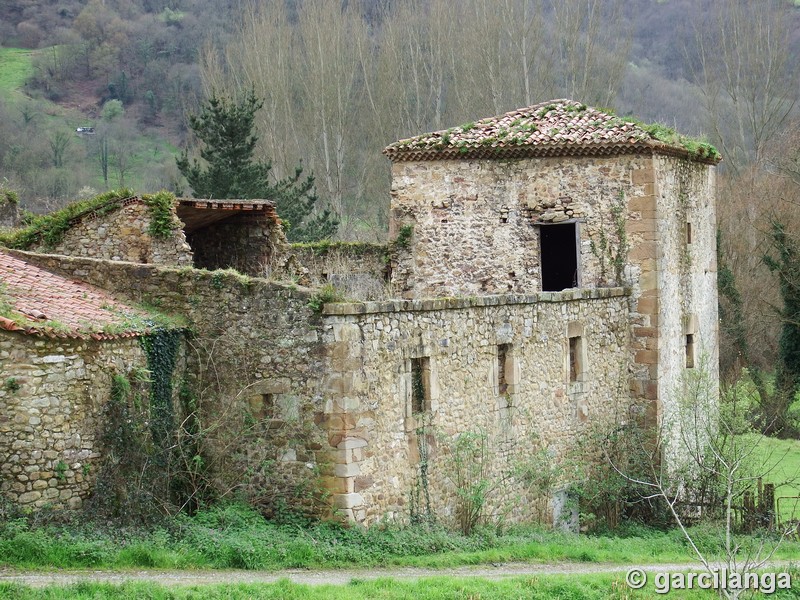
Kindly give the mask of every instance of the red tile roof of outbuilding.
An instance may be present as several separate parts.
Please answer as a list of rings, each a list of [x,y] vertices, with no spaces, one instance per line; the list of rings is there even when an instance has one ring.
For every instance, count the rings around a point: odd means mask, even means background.
[[[83,283],[73,281],[40,268],[8,254],[0,251],[0,328],[33,335],[57,337],[107,339],[138,336],[146,332],[147,314],[120,302],[107,293]]]

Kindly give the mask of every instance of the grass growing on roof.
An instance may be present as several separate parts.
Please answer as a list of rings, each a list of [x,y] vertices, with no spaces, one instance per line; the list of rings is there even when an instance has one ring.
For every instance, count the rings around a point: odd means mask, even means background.
[[[130,197],[134,195],[130,189],[121,189],[107,192],[87,200],[72,203],[62,209],[47,215],[29,215],[24,219],[25,224],[22,228],[0,235],[0,244],[13,248],[25,250],[40,241],[50,248],[54,247],[62,240],[64,235],[71,225],[72,220],[86,213],[93,212],[104,214],[116,210],[117,204],[113,201]]]

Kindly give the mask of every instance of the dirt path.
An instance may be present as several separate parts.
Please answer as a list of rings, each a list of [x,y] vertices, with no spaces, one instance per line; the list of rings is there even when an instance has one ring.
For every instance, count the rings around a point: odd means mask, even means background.
[[[216,570],[132,570],[128,571],[94,570],[68,571],[20,571],[0,568],[0,582],[17,583],[35,587],[54,585],[67,585],[83,581],[102,582],[118,584],[128,581],[141,581],[158,583],[167,586],[252,583],[273,583],[281,579],[308,585],[347,584],[353,579],[374,579],[384,577],[399,579],[414,579],[439,576],[464,577],[480,577],[490,579],[498,579],[515,576],[538,575],[618,573],[622,576],[635,566],[628,565],[585,563],[535,564],[531,563],[509,563],[505,564],[436,569],[418,568],[379,568],[368,570],[294,570],[272,571]],[[671,564],[635,565],[648,572],[701,571],[701,564]],[[771,566],[775,568],[789,564],[782,561],[775,561]]]

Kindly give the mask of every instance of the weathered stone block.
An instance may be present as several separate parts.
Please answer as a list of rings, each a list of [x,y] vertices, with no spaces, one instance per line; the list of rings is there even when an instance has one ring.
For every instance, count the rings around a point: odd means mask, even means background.
[[[363,496],[357,493],[350,493],[348,494],[333,494],[334,507],[342,509],[348,509],[361,506],[364,504]]]

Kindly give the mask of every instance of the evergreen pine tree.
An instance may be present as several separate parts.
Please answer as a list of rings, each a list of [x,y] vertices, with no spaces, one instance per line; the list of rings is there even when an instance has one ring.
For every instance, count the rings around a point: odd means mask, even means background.
[[[275,201],[278,213],[284,223],[288,225],[287,237],[293,241],[308,241],[329,238],[335,233],[338,224],[327,209],[314,214],[318,198],[315,193],[313,176],[303,177],[303,168],[298,166],[293,175],[272,183],[272,162],[259,162],[254,159],[254,151],[258,139],[254,132],[254,117],[263,104],[252,90],[240,101],[214,95],[206,101],[198,115],[191,115],[189,121],[190,127],[203,144],[200,153],[203,162],[189,158],[187,149],[177,160],[177,166],[190,185],[196,198],[220,199],[265,199]]]

